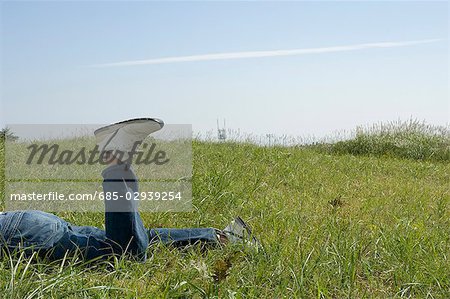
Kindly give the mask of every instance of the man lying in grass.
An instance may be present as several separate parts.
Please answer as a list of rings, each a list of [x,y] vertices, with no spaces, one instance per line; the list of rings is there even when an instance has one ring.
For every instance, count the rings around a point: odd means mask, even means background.
[[[52,259],[59,259],[64,257],[66,253],[80,252],[84,258],[88,260],[99,257],[115,255],[127,255],[142,261],[146,259],[146,252],[148,245],[154,242],[160,242],[177,246],[184,246],[200,242],[206,244],[215,245],[241,241],[245,238],[250,237],[253,243],[258,242],[251,235],[251,231],[244,221],[239,217],[223,230],[211,228],[170,229],[164,228],[146,229],[137,210],[137,200],[127,200],[126,194],[138,194],[138,180],[131,166],[129,155],[133,154],[130,150],[143,141],[147,136],[163,127],[163,122],[156,119],[144,118],[146,119],[135,119],[118,123],[98,129],[95,133],[100,150],[104,153],[103,157],[107,163],[107,168],[102,171],[104,193],[117,194],[118,201],[105,200],[105,230],[89,226],[75,226],[52,214],[33,210],[0,212],[0,246],[3,251],[9,253],[22,248],[26,252],[37,251],[41,254]]]

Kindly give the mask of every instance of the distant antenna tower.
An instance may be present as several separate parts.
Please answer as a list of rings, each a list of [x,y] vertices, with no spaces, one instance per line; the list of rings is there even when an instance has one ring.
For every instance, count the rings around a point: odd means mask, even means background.
[[[219,119],[217,119],[217,127],[218,137],[219,141],[225,141],[226,139],[226,133],[225,118],[223,121],[223,126],[224,127],[220,128],[219,123]]]

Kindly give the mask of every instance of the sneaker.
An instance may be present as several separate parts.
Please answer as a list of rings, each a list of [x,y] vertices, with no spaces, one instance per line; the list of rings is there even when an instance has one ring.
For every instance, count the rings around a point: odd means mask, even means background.
[[[250,227],[242,218],[238,216],[228,225],[222,231],[226,236],[230,243],[244,243],[249,245],[258,249],[262,248],[262,246],[258,239],[254,236]]]
[[[121,161],[127,161],[130,156],[136,152],[136,149],[147,136],[163,128],[164,122],[161,120],[153,118],[137,118],[116,123],[97,129],[94,133],[100,152],[113,151],[115,156],[121,155]]]

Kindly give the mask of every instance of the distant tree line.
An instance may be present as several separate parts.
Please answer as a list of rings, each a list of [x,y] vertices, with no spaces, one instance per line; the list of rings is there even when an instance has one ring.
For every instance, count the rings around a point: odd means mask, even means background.
[[[6,127],[0,130],[0,140],[3,140],[14,141],[18,140],[18,136],[17,136],[12,132],[10,128]]]

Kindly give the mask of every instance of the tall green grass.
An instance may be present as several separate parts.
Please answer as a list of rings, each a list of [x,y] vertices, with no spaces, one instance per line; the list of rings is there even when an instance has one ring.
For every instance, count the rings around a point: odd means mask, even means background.
[[[0,258],[0,298],[450,298],[450,190],[450,164],[444,160],[428,159],[400,159],[386,155],[353,155],[320,151],[313,148],[279,147],[264,147],[240,143],[219,143],[194,141],[193,211],[188,213],[142,213],[144,224],[149,227],[223,227],[237,214],[249,221],[266,250],[257,252],[236,245],[202,251],[197,247],[179,250],[159,245],[149,248],[149,259],[144,263],[136,263],[123,259],[87,264],[73,256],[54,263],[19,255]],[[103,226],[103,213],[66,213],[58,214],[73,224]]]
[[[366,127],[358,127],[354,133],[354,137],[347,140],[339,141],[331,144],[323,143],[316,144],[315,147],[330,153],[335,154],[369,155],[394,157],[418,160],[450,161],[450,127],[446,126],[437,126],[431,125],[415,120],[399,121],[387,123],[381,123]]]

